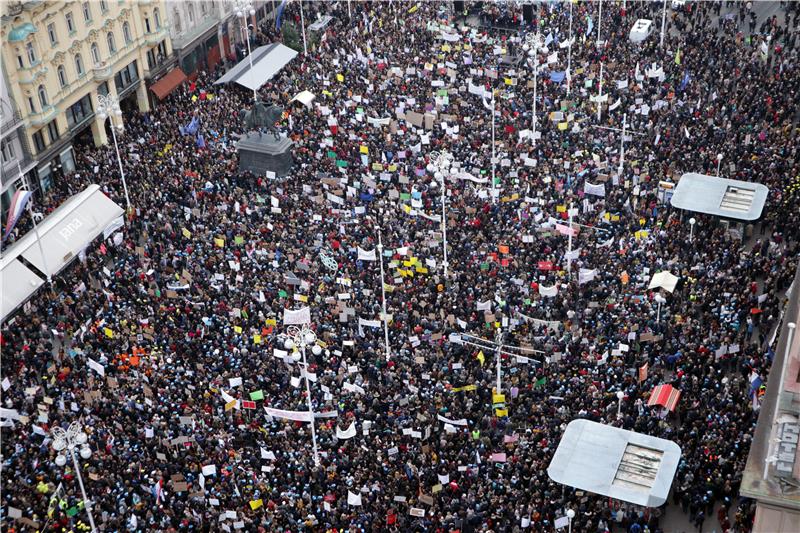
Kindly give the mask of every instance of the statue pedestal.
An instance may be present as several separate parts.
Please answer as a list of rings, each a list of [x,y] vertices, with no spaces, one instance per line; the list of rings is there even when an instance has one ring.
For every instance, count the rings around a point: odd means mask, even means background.
[[[250,133],[241,137],[235,146],[239,155],[239,163],[238,168],[240,172],[248,171],[258,176],[264,176],[269,171],[274,172],[277,178],[288,175],[293,165],[293,161],[291,149],[293,145],[292,141],[285,137],[277,139],[270,133]]]

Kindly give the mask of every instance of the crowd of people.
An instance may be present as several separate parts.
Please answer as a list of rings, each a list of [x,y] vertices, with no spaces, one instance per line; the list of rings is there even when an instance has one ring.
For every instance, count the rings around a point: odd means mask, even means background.
[[[663,48],[656,33],[639,45],[629,41],[628,30],[639,17],[660,20],[660,2],[604,5],[601,22],[594,3],[546,3],[514,32],[470,28],[446,3],[371,2],[306,3],[305,21],[327,12],[335,18],[308,57],[301,54],[258,91],[262,100],[288,109],[280,128],[293,142],[294,167],[285,178],[239,174],[235,142],[245,128],[235,117],[253,104],[253,93],[237,86],[213,86],[221,72],[200,73],[148,113],[127,115],[121,149],[133,208],[119,232],[91,248],[2,327],[3,406],[24,417],[2,427],[3,517],[7,531],[85,531],[88,521],[71,464],[56,466],[50,430],[77,422],[85,428],[93,455],[79,464],[98,528],[109,531],[548,531],[572,508],[574,531],[665,531],[664,510],[638,508],[552,482],[546,472],[567,422],[583,418],[672,440],[683,450],[671,498],[697,524],[717,518],[724,531],[750,531],[752,508],[737,493],[758,412],[759,393],[750,383],[768,379],[771,338],[797,267],[799,205],[792,185],[800,170],[797,148],[797,3],[755,34],[732,6],[703,2],[671,13]],[[669,188],[685,171],[716,175],[720,153],[721,176],[765,184],[770,193],[760,223],[738,231],[707,215],[682,213],[669,206]],[[113,150],[106,146],[79,152],[76,173],[56,183],[49,209],[93,182],[124,206]],[[307,368],[285,344],[285,312],[308,307],[318,349],[307,349]],[[647,404],[651,391],[659,384],[670,384],[682,393],[675,411]],[[315,462],[311,425],[264,408],[306,413],[310,393],[320,463]],[[650,277],[665,270],[680,278],[673,292],[648,288]],[[496,392],[495,340],[501,340],[501,390]],[[303,89],[317,96],[309,106],[289,101]],[[435,167],[435,154],[449,153],[450,168]],[[187,136],[179,129],[197,118],[200,130]],[[447,275],[443,255],[442,212],[446,217]],[[298,5],[290,2],[283,17],[299,19]],[[9,517],[11,507],[37,526]],[[630,136],[620,154],[622,122]]]

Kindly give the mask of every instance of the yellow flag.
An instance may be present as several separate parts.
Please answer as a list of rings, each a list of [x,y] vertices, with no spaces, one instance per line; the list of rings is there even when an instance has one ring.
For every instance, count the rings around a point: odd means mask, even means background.
[[[266,325],[271,326],[276,326],[277,323],[275,318],[269,318],[265,320]]]
[[[499,417],[507,417],[508,415],[508,410],[506,409],[496,409],[496,416]]]
[[[183,236],[187,238],[191,238],[192,234],[191,233],[188,229],[184,228],[182,228],[182,232]]]
[[[336,77],[338,82],[343,82],[344,80],[344,76],[341,74],[337,74]]]
[[[415,13],[419,8],[419,4],[418,4],[409,9],[408,12],[410,14]]]
[[[557,205],[556,208],[557,212],[560,213],[566,212],[566,205]]]
[[[485,361],[485,357],[482,351],[483,350],[479,351],[476,357],[482,366],[484,365]]]
[[[242,329],[240,326],[234,326],[234,329],[235,333],[240,334],[241,334],[243,330]]]
[[[568,126],[568,123],[566,122],[561,122],[558,124],[558,128],[560,131],[564,131],[567,130]]]
[[[411,213],[412,210],[410,206],[403,204],[402,207],[404,211],[408,214],[412,214]]]
[[[214,242],[217,247],[223,248],[225,244],[225,240],[221,238],[216,238],[215,237]]]
[[[323,90],[322,93],[323,95],[328,96],[334,96],[332,95],[334,94],[327,90]]]
[[[361,145],[360,148],[360,153],[363,154],[369,154],[369,150],[367,146]]]
[[[232,409],[236,406],[237,402],[237,400],[232,400],[232,401],[225,404],[225,411],[228,411]]]
[[[505,403],[505,395],[503,394],[493,394],[492,397],[492,402],[495,404],[501,403]]]
[[[256,334],[253,335],[253,340],[254,344],[260,344],[262,341],[262,339],[260,335]]]
[[[511,78],[504,78],[504,81],[506,85],[513,85],[513,79]]]
[[[114,335],[113,331],[109,328],[105,327],[107,328],[104,328],[104,334],[109,338],[113,338],[114,336]]]
[[[393,292],[395,286],[384,283],[384,290],[387,292]]]

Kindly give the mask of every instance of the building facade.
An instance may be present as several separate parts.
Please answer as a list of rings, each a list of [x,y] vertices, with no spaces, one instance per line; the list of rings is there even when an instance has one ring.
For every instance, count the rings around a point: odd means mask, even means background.
[[[243,34],[241,21],[235,15],[238,4],[233,0],[167,0],[167,17],[170,36],[178,65],[187,76],[192,78],[201,70],[210,70],[220,63],[227,60],[235,62],[237,58],[236,49],[237,45],[246,49],[246,42]],[[279,2],[272,0],[252,0],[251,4],[256,15],[248,16],[249,23],[255,27],[269,17],[273,17]]]
[[[36,1],[0,3],[2,51],[2,68],[7,78],[9,95],[16,104],[24,130],[24,139],[38,163],[36,170],[37,185],[45,191],[54,180],[75,170],[73,143],[106,144],[110,136],[109,124],[95,115],[99,95],[110,95],[118,99],[123,110],[147,111],[151,108],[146,84],[166,69],[166,60],[173,53],[165,19],[166,7],[163,0],[139,0],[132,2],[116,0],[68,1]]]
[[[11,97],[8,90],[4,72],[0,79],[0,147],[2,151],[2,172],[0,176],[0,191],[2,195],[2,212],[5,213],[10,203],[11,198],[16,190],[20,188],[20,175],[27,175],[30,181],[35,181],[31,175],[36,166],[36,161],[31,158],[24,134],[23,122],[16,103]]]
[[[800,431],[800,336],[796,329],[800,316],[800,269],[787,295],[788,301],[780,328],[776,333],[777,341],[767,384],[766,394],[761,405],[756,428],[754,434],[740,488],[741,495],[757,501],[753,531],[784,533],[795,533],[800,523]]]

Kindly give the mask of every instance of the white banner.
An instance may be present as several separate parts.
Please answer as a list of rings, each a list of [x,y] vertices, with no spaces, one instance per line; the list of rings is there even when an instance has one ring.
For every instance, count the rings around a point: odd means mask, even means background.
[[[341,440],[349,439],[355,436],[357,432],[355,422],[354,420],[349,427],[345,430],[341,430],[337,425],[336,432],[336,437]]]
[[[466,426],[468,425],[468,421],[467,419],[463,419],[453,420],[445,417],[441,415],[437,415],[438,420],[445,423],[453,425],[462,426]]]
[[[492,303],[491,299],[486,301],[477,303],[477,310],[480,311],[486,311],[491,312],[492,307]]]
[[[605,197],[605,185],[601,183],[602,184],[593,184],[588,181],[584,182],[584,193],[598,196]]]
[[[554,285],[550,287],[544,287],[543,285],[539,285],[539,291],[540,295],[548,297],[555,297],[557,294],[557,287],[558,286]]]
[[[359,335],[362,336],[364,335],[363,328],[365,326],[370,327],[377,328],[381,327],[381,322],[378,320],[367,320],[359,317],[359,321],[358,325],[359,331]]]
[[[383,118],[379,119],[370,117],[367,117],[367,120],[370,125],[377,126],[387,126],[391,123],[391,118]]]
[[[306,422],[312,421],[312,417],[308,411],[291,411],[264,407],[267,414],[273,417],[295,421]]]
[[[466,172],[463,172],[456,175],[456,179],[467,180],[479,184],[483,184],[488,183],[489,179],[488,177],[482,178],[478,178],[471,174]]]
[[[579,248],[569,251],[564,254],[564,259],[567,261],[571,261],[575,260],[579,258],[581,252],[581,248]]]
[[[358,260],[371,261],[376,261],[377,259],[376,253],[375,249],[369,251],[365,250],[358,246]]]
[[[591,270],[593,269],[587,269],[581,268],[579,272],[578,281],[579,281],[579,285],[590,282],[590,281],[594,280],[597,274],[597,269]]]
[[[102,376],[105,376],[105,370],[102,364],[99,363],[90,358],[87,357],[87,363],[89,367],[90,368],[95,371]]]
[[[348,490],[348,496],[347,501],[348,505],[355,506],[361,506],[362,504],[361,496],[360,494],[351,492]]]
[[[118,229],[124,226],[124,218],[121,214],[120,216],[110,222],[108,226],[104,229],[103,234],[103,239],[106,239]]]
[[[562,323],[558,321],[550,321],[539,319],[534,318],[520,313],[519,315],[528,321],[533,323],[536,326],[546,325],[550,329],[555,331],[562,327]],[[527,359],[526,357],[522,359]]]
[[[284,309],[284,315],[283,319],[284,325],[291,325],[306,324],[311,322],[310,309],[309,307],[304,307],[298,310],[294,310]]]

